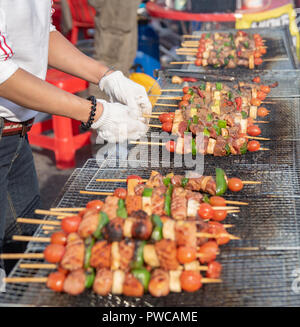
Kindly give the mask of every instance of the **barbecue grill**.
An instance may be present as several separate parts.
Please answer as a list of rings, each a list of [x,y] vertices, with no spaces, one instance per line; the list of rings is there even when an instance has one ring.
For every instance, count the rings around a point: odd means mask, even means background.
[[[278,69],[273,71],[259,70],[251,71],[243,69],[229,70],[205,70],[205,75],[196,71],[183,69],[161,72],[159,80],[161,87],[166,89],[182,87],[171,83],[172,75],[194,77],[211,81],[220,81],[222,74],[236,78],[233,84],[239,80],[250,81],[257,75],[269,83],[279,81],[279,86],[271,91],[268,101],[275,101],[265,106],[271,111],[267,119],[271,122],[262,126],[263,136],[272,138],[263,145],[271,150],[237,156],[220,157],[204,156],[204,174],[214,175],[215,167],[222,167],[229,177],[235,176],[245,180],[260,180],[261,184],[245,186],[240,193],[227,192],[226,198],[249,202],[248,206],[240,207],[240,213],[229,214],[225,222],[234,225],[230,232],[242,238],[222,246],[218,260],[223,264],[222,283],[205,285],[201,290],[195,293],[170,294],[164,298],[156,298],[146,295],[141,298],[131,298],[113,295],[101,297],[88,290],[76,298],[66,294],[57,294],[46,288],[45,284],[7,284],[6,293],[0,295],[0,304],[9,305],[82,306],[241,306],[300,306],[300,295],[297,288],[298,272],[300,268],[300,190],[299,175],[300,142],[299,127],[300,70],[291,70],[297,66],[291,45],[291,40],[285,28],[271,30],[262,29],[258,31],[267,41],[269,56],[288,56],[289,60],[284,63],[269,62],[262,65],[262,69]],[[129,159],[120,159],[113,154],[102,160],[89,159],[81,169],[76,169],[53,205],[59,207],[83,207],[88,201],[105,196],[79,194],[80,190],[112,192],[116,187],[124,187],[124,183],[110,183],[96,182],[96,178],[126,178],[129,174],[139,175],[144,178],[149,178],[152,169],[165,174],[172,172],[182,175],[194,167],[176,167],[176,155],[170,154],[171,161],[166,161],[167,153],[163,147],[156,147],[158,155],[154,161],[150,157],[134,158],[130,156],[138,147],[134,145],[129,145]],[[9,277],[19,277],[48,276],[49,270],[23,270],[16,265]],[[41,253],[44,248],[43,243],[29,242],[27,252]],[[43,261],[36,259],[22,259],[18,263],[35,263]],[[141,145],[139,153],[147,153],[152,147]],[[174,111],[156,105],[154,111]],[[34,236],[46,236],[40,226]],[[174,104],[178,102],[171,100],[159,100],[159,102]],[[147,134],[147,138],[159,129],[151,128]],[[174,92],[166,93],[162,96],[174,96]],[[44,219],[54,220],[55,217],[48,216]],[[163,137],[163,142],[171,137]],[[151,120],[154,125],[157,121]]]

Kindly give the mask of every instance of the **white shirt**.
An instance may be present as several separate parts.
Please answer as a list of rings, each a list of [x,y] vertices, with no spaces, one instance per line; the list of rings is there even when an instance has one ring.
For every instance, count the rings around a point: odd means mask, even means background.
[[[14,74],[19,67],[44,80],[46,76],[48,59],[48,51],[49,33],[55,29],[51,22],[52,11],[51,0],[0,0],[0,84],[4,82]],[[34,117],[38,112],[20,106],[4,98],[0,97],[0,117],[13,121],[25,121]]]

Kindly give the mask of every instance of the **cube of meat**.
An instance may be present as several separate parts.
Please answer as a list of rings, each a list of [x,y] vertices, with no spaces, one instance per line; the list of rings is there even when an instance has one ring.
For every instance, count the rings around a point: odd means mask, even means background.
[[[125,201],[126,203],[126,207],[128,215],[130,215],[135,211],[142,210],[142,197],[137,195],[132,196],[128,195],[127,196]]]
[[[78,233],[82,238],[86,238],[91,235],[95,232],[98,226],[99,222],[99,214],[97,210],[89,210],[84,214],[83,219],[80,224],[78,229]]]
[[[163,215],[164,209],[165,195],[166,191],[166,187],[164,185],[159,187],[154,188],[152,193],[151,200],[152,210],[152,214]]]
[[[85,284],[86,280],[85,271],[82,269],[77,269],[68,274],[64,282],[63,288],[64,292],[65,292],[71,295],[78,295],[82,293],[85,289]]]
[[[177,255],[176,242],[171,240],[162,239],[162,240],[155,243],[155,249],[160,263],[160,267],[163,269],[168,270],[175,270],[179,267],[179,263],[176,256]]]
[[[174,189],[172,194],[171,209],[171,214],[173,218],[177,220],[181,220],[186,219],[187,212],[187,208],[186,191],[181,187],[179,187]]]
[[[92,248],[90,263],[91,266],[98,269],[101,268],[106,268],[110,269],[111,265],[111,244],[104,240],[96,242]]]
[[[110,220],[111,220],[117,217],[117,213],[118,205],[119,198],[115,196],[107,196],[104,204],[101,210],[102,211],[107,214]]]
[[[96,294],[104,296],[108,295],[111,292],[113,280],[113,273],[110,269],[104,268],[102,268],[98,270],[94,280],[93,289]]]
[[[130,268],[130,264],[133,258],[135,249],[135,243],[133,240],[127,239],[125,240],[124,240],[119,243],[120,261],[120,269],[123,271],[127,272]]]
[[[84,242],[77,233],[72,233],[68,235],[67,244],[65,248],[65,253],[63,257],[61,262],[61,266],[65,269],[71,271],[79,269],[83,267],[85,250]]]

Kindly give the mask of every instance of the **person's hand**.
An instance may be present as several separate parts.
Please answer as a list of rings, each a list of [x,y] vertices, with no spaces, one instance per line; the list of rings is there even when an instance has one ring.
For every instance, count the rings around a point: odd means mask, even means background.
[[[110,101],[113,102],[117,101],[130,107],[132,110],[131,114],[136,117],[143,117],[143,114],[151,114],[152,110],[152,106],[148,98],[145,88],[129,79],[130,78],[125,77],[121,71],[116,71],[102,78],[99,83],[99,88],[103,91],[110,97]]]
[[[98,120],[92,124],[91,128],[97,130],[99,136],[104,139],[111,143],[119,142],[121,143],[128,139],[131,140],[135,140],[139,138],[144,135],[147,131],[147,127],[140,119],[134,118],[130,115],[131,108],[127,106],[117,103],[109,103],[103,100],[97,99],[97,101],[101,103],[103,107],[103,111],[102,114]]]

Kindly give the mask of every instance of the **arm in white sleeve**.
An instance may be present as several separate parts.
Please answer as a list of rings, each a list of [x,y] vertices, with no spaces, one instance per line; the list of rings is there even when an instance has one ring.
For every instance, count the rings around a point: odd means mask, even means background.
[[[14,52],[9,40],[9,38],[6,32],[6,24],[5,15],[4,11],[0,8],[0,84],[4,82],[11,76],[16,72],[19,67],[14,61],[13,58]]]
[[[55,9],[53,7],[53,0],[51,2],[51,21],[50,28],[50,32],[56,31],[56,28],[54,24],[53,26],[53,21],[52,17],[55,11]]]

